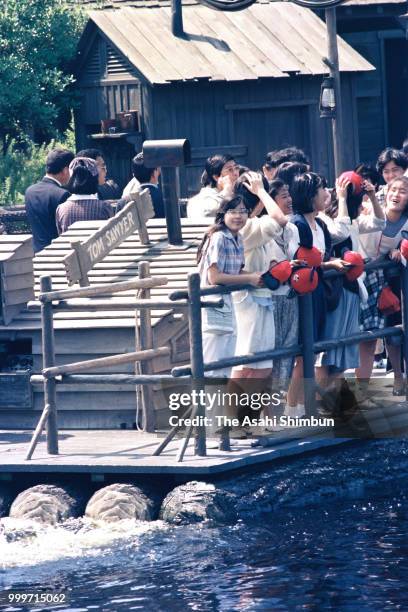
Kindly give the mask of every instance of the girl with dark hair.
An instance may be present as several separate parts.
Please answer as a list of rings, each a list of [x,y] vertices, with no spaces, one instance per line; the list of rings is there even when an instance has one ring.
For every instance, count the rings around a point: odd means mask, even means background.
[[[250,218],[240,233],[243,240],[245,255],[245,270],[256,271],[268,272],[272,265],[287,258],[284,253],[277,257],[275,238],[280,237],[287,222],[286,216],[269,195],[267,180],[260,173],[248,172],[239,177],[235,185],[235,191],[242,196],[247,207],[251,209]],[[262,351],[272,350],[275,346],[275,334],[274,291],[264,285],[253,289],[233,293],[233,299],[237,321],[237,332],[236,355],[246,355]],[[232,377],[238,387],[246,393],[249,380],[250,391],[254,392],[254,383],[259,392],[270,390],[272,369],[275,365],[271,358],[258,362],[234,367]],[[265,415],[270,416],[271,407],[264,407]],[[290,309],[286,309],[286,319],[290,318]],[[296,326],[297,320],[291,323]],[[278,391],[282,388],[277,386]]]
[[[380,184],[380,176],[374,165],[367,163],[360,163],[355,167],[354,172],[360,175],[364,180],[368,180],[374,187],[377,191]]]
[[[298,340],[298,299],[288,299],[290,288],[289,284],[285,283],[272,292],[272,299],[274,310],[275,332],[275,347],[280,348],[297,344]],[[274,358],[272,377],[272,386],[273,390],[287,391],[293,371],[294,357]],[[292,199],[290,195],[288,186],[280,179],[273,179],[270,184],[270,194],[284,215],[289,219],[293,211],[292,206]],[[289,246],[291,239],[291,222],[283,228],[282,235],[274,238],[273,253],[274,260],[278,263],[285,260],[289,260],[292,266],[298,264],[299,260],[293,260],[289,254]]]
[[[233,187],[239,175],[239,171],[238,166],[233,158],[228,155],[215,155],[207,159],[201,179],[202,188],[199,193],[190,199],[187,205],[187,218],[193,218],[214,217],[218,208],[223,200],[232,197]]]
[[[327,193],[324,179],[315,173],[310,172],[294,177],[291,194],[293,199],[292,203],[294,214],[290,222],[297,227],[297,239],[293,241],[292,249],[296,251],[299,246],[307,248],[315,247],[320,251],[322,258],[322,263],[318,270],[319,281],[317,287],[312,293],[314,341],[323,340],[327,313],[326,296],[322,279],[322,269],[335,269],[339,271],[346,271],[347,267],[341,258],[331,259],[332,239],[326,224],[318,215],[325,210],[327,199]],[[302,416],[304,412],[304,406],[300,401],[302,397],[302,388],[301,381],[303,374],[303,362],[301,358],[296,358],[291,384],[288,393],[287,404],[284,414],[288,416]]]
[[[303,163],[295,161],[288,161],[280,164],[277,169],[274,178],[282,180],[289,188],[290,193],[291,191],[293,182],[295,177],[307,172],[309,167]]]
[[[381,231],[385,225],[385,220],[383,211],[375,196],[375,186],[368,180],[364,180],[354,175],[355,181],[354,185],[350,180],[350,175],[354,173],[343,173],[336,182],[336,189],[332,191],[332,198],[329,206],[321,217],[326,221],[329,228],[337,223],[341,226],[342,238],[336,238],[335,232],[331,230],[331,235],[333,247],[332,254],[342,259],[347,251],[360,252],[360,235]],[[334,339],[360,333],[359,320],[360,300],[366,303],[368,295],[361,276],[356,280],[348,280],[344,276],[338,299],[338,303],[334,309],[327,313],[323,335],[326,340]],[[316,362],[316,377],[320,385],[326,388],[331,379],[339,377],[345,370],[358,368],[360,364],[358,345],[340,346],[319,355]],[[372,214],[361,214],[364,192],[368,195],[372,205]],[[344,239],[344,227],[349,235]]]
[[[92,220],[106,220],[113,215],[113,210],[109,203],[99,199],[97,192],[98,188],[99,169],[95,160],[85,157],[77,157],[72,160],[69,166],[70,179],[67,186],[72,195],[63,203],[59,205],[56,212],[56,222],[59,235],[66,231],[70,225],[77,221]]]
[[[408,167],[408,158],[403,152],[397,149],[387,148],[379,155],[376,166],[378,172],[382,177],[385,183],[378,191],[376,195],[381,205],[385,206],[388,189],[389,184],[396,178],[403,176]]]
[[[243,241],[239,233],[248,221],[249,210],[240,195],[231,199],[223,201],[216,214],[215,222],[206,233],[198,250],[198,261],[202,287],[240,283],[249,284],[255,287],[261,284],[261,275],[263,270],[246,273],[243,269],[245,263]],[[236,322],[230,294],[223,296],[224,304],[223,308],[202,308],[203,354],[206,363],[224,358],[231,357],[235,354],[236,334]],[[206,376],[213,377],[229,377],[232,368],[225,369],[206,372]]]
[[[408,231],[408,177],[400,176],[389,183],[384,211],[385,215],[385,227],[380,231],[360,236],[361,252],[366,259],[373,260],[382,259],[387,257],[395,261],[401,261],[401,257],[398,247],[402,239],[402,232]],[[378,300],[382,290],[387,284],[398,297],[400,296],[400,277],[393,277],[386,279],[382,270],[378,270],[368,273],[365,280],[368,295],[367,304],[361,304],[360,311],[360,324],[363,331],[382,329],[386,325],[398,325],[401,321],[400,312],[385,317],[378,307]],[[405,395],[405,383],[401,369],[401,349],[399,344],[395,344],[395,340],[389,338],[386,342],[388,353],[394,372],[394,395]],[[356,373],[363,385],[367,385],[371,376],[373,364],[376,341],[374,340],[360,344],[360,366]]]
[[[292,204],[292,198],[289,191],[289,186],[281,179],[275,179],[270,182],[269,187],[269,192],[271,196],[278,205],[282,212],[286,215],[291,215],[293,211]]]
[[[246,205],[251,211],[250,218],[240,233],[243,240],[245,255],[245,269],[249,271],[260,270],[266,273],[274,259],[273,252],[274,238],[282,233],[282,228],[287,224],[287,219],[267,192],[268,187],[266,179],[260,174],[253,172],[247,172],[240,177],[236,184],[236,189],[241,193]],[[237,340],[236,355],[245,355],[255,352],[273,349],[275,345],[275,331],[271,290],[266,287],[258,287],[253,290],[234,293],[234,302],[237,319]],[[266,378],[271,374],[272,360],[268,360],[248,365],[234,367],[233,378]],[[260,215],[265,206],[267,215]]]

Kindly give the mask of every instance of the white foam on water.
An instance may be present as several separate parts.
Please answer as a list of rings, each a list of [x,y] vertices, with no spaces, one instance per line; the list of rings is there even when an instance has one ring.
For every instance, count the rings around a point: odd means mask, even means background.
[[[112,551],[122,551],[131,546],[132,550],[137,550],[140,539],[144,534],[169,528],[163,521],[150,522],[127,520],[110,523],[99,522],[84,518],[70,520],[63,524],[51,526],[23,519],[2,518],[0,522],[0,586],[6,587],[22,581],[26,583],[31,580],[34,582],[45,575],[62,569],[69,570],[83,565],[85,558],[89,565],[109,565],[117,563],[117,556],[112,555]]]

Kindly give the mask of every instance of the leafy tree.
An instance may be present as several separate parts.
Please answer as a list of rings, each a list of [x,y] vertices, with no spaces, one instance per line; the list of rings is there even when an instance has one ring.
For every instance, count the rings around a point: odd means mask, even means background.
[[[61,0],[0,0],[0,145],[4,155],[13,140],[23,142],[30,138],[40,142],[56,136],[67,127],[71,115],[70,110],[75,103],[75,96],[71,86],[74,80],[72,73],[72,62],[75,55],[76,46],[85,21],[84,14]]]
[[[8,205],[21,204],[24,202],[24,194],[27,187],[41,179],[45,172],[45,163],[46,157],[49,151],[54,148],[65,148],[75,151],[75,139],[73,121],[70,126],[62,136],[60,140],[56,140],[52,139],[49,143],[38,145],[29,140],[25,141],[22,147],[22,143],[12,139],[5,153],[0,152],[0,206]]]

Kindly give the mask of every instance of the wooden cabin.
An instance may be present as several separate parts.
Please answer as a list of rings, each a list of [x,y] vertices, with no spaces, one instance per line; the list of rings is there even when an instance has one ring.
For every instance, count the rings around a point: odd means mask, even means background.
[[[338,33],[345,40],[375,67],[376,71],[361,73],[354,84],[357,124],[355,132],[358,142],[359,160],[364,161],[375,160],[379,152],[387,146],[400,148],[404,139],[408,136],[408,72],[408,42],[407,38],[408,16],[408,3],[404,0],[350,0],[337,7]]]
[[[180,171],[180,197],[187,197],[197,192],[205,158],[216,152],[231,153],[240,163],[259,168],[267,152],[272,149],[295,144],[304,149],[310,157],[314,168],[333,179],[331,132],[331,121],[320,119],[318,108],[322,76],[329,71],[321,59],[326,53],[326,27],[322,20],[310,10],[285,2],[259,2],[240,12],[218,12],[190,1],[183,4],[184,38],[175,38],[170,29],[171,10],[169,1],[127,2],[112,0],[101,10],[89,10],[89,19],[80,42],[77,66],[77,88],[83,100],[76,114],[78,147],[95,146],[101,148],[107,160],[109,173],[123,186],[130,179],[130,160],[145,139],[189,138],[192,146],[192,163]],[[339,50],[345,120],[343,137],[347,144],[347,161],[351,167],[360,157],[359,143],[354,129],[358,122],[355,100],[359,80],[373,69],[372,65],[343,40],[339,38]],[[101,120],[114,119],[119,112],[131,110],[138,112],[138,129],[124,131],[117,127],[107,133],[101,133]],[[84,1],[85,8],[97,5]]]

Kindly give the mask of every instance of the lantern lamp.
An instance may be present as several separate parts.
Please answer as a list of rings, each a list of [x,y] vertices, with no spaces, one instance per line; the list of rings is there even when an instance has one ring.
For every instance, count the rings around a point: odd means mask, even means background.
[[[333,77],[325,77],[322,82],[321,89],[319,109],[321,118],[334,118],[336,115],[336,104],[335,100],[334,79]]]

